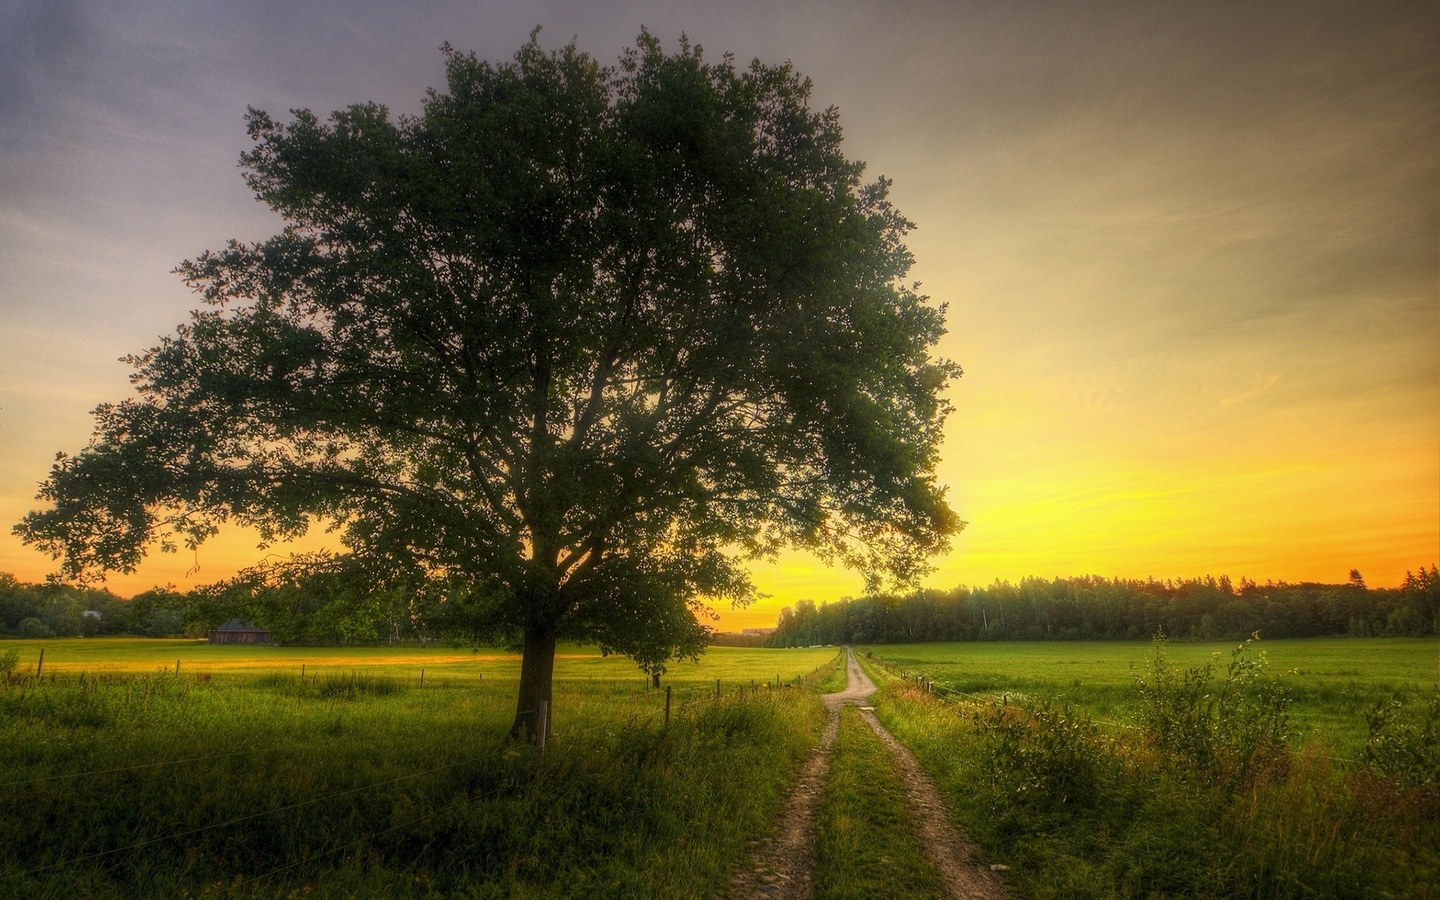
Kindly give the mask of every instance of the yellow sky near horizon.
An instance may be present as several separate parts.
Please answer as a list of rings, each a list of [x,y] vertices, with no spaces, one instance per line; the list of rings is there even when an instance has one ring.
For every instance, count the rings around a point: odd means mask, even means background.
[[[940,589],[1034,576],[1186,577],[1343,582],[1353,567],[1379,587],[1440,559],[1440,135],[1440,23],[1420,4],[1061,3],[995,5],[903,3],[893,11],[813,2],[778,5],[746,0],[725,16],[700,2],[519,5],[500,11],[443,3],[426,13],[341,8],[316,0],[288,6],[271,20],[160,3],[133,21],[102,9],[74,11],[74,23],[35,19],[0,35],[0,571],[39,581],[53,566],[11,534],[57,450],[78,451],[90,432],[89,408],[126,395],[128,369],[116,358],[152,345],[196,304],[169,269],[228,238],[261,239],[279,227],[238,179],[243,107],[328,109],[370,99],[407,112],[441,76],[440,40],[506,59],[539,20],[547,47],[577,35],[583,49],[612,60],[643,23],[668,43],[683,30],[712,50],[792,62],[815,82],[815,105],[838,105],[849,155],[892,179],[895,205],[918,225],[909,242],[925,292],[949,307],[941,354],[961,363],[938,474],[966,528],[924,584]],[[720,628],[767,626],[796,599],[831,600],[863,591],[860,577],[793,553],[752,569],[763,600],[743,611],[721,610]],[[230,532],[195,554],[158,555],[108,584],[123,596],[166,582],[184,589],[219,579],[260,558],[252,537]]]

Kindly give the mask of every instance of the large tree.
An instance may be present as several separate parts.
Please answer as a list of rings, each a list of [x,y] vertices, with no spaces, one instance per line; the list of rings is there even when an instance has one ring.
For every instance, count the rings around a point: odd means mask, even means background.
[[[706,604],[750,600],[745,561],[795,545],[861,570],[873,584],[913,580],[960,526],[933,475],[947,404],[941,393],[959,367],[931,356],[944,316],[908,283],[907,221],[888,203],[886,180],[862,181],[863,166],[843,155],[837,111],[809,108],[810,83],[787,66],[713,64],[684,39],[673,54],[644,32],[614,67],[602,67],[573,45],[546,53],[534,35],[509,63],[493,64],[445,47],[447,90],[429,92],[419,116],[392,118],[382,105],[355,105],[324,120],[302,109],[287,124],[251,109],[244,178],[285,223],[270,240],[206,252],[177,269],[207,304],[173,335],[133,360],[135,397],[97,408],[93,441],[74,457],[61,456],[17,533],[60,559],[66,574],[133,569],[148,548],[200,543],[227,520],[255,526],[271,541],[326,523],[379,578],[429,586],[453,623],[524,646],[515,728],[528,731],[539,702],[549,700],[556,640],[575,637],[633,657],[649,670],[704,646]]]

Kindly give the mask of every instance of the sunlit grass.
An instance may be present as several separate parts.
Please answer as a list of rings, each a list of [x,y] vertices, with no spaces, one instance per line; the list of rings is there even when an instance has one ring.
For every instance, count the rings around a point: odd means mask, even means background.
[[[942,688],[988,699],[1007,695],[1017,702],[1045,698],[1073,703],[1095,718],[1130,723],[1138,702],[1132,672],[1145,670],[1154,651],[1149,642],[981,642],[875,645],[864,649],[907,670],[924,674]],[[1315,638],[1258,641],[1251,652],[1265,654],[1270,673],[1280,679],[1292,699],[1291,713],[1298,739],[1318,738],[1339,756],[1352,757],[1366,738],[1365,710],[1392,697],[1411,702],[1430,696],[1435,690],[1440,644],[1425,638]],[[1171,643],[1166,648],[1167,657],[1182,669],[1228,658],[1236,643]]]
[[[326,671],[366,670],[381,674],[418,679],[420,669],[425,669],[427,684],[433,679],[458,679],[468,682],[489,677],[519,679],[520,654],[493,648],[457,648],[450,646],[283,647],[271,645],[213,645],[201,639],[91,638],[3,641],[0,646],[20,652],[19,670],[33,672],[44,650],[43,671],[50,673],[132,673],[173,672],[178,660],[181,674],[205,673],[215,675],[299,674],[302,666],[307,676]],[[772,682],[778,677],[785,680],[809,674],[837,654],[834,648],[780,650],[718,646],[707,649],[697,662],[679,661],[671,663],[662,683],[696,686],[719,679],[731,685]],[[594,646],[562,645],[556,655],[556,681],[595,680],[632,683],[643,690],[649,680],[624,656],[602,656]]]
[[[829,675],[838,653],[720,648],[666,676],[674,706],[666,725],[663,691],[649,690],[630,661],[567,650],[557,664],[553,733],[540,769],[530,748],[504,742],[514,710],[518,662],[440,648],[382,650],[209,647],[195,643],[89,639],[47,642],[43,678],[33,678],[36,645],[17,644],[23,659],[0,689],[0,880],[29,896],[284,896],[420,896],[466,892],[471,896],[710,896],[724,887],[730,868],[777,811],[797,764],[817,737],[824,716],[810,684]],[[777,677],[811,682],[785,690],[765,686]]]

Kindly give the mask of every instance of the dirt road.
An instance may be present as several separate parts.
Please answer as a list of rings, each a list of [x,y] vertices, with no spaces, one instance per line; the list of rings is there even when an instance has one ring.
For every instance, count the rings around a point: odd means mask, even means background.
[[[842,707],[861,704],[878,690],[847,647],[847,688],[821,697],[830,713],[821,743],[806,760],[782,814],[778,833],[761,843],[748,865],[742,868],[731,881],[732,895],[737,898],[782,898],[786,900],[809,900],[814,894],[814,861],[816,807],[825,787]],[[958,900],[989,900],[1006,897],[1005,887],[996,874],[969,864],[973,846],[953,827],[933,781],[923,772],[913,754],[882,726],[871,710],[862,708],[861,716],[886,745],[907,787],[906,802],[931,861],[950,895]]]

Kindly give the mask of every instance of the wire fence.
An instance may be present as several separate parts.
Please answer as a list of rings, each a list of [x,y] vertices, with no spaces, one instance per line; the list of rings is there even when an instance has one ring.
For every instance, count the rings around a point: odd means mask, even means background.
[[[349,736],[343,735],[310,735],[292,742],[120,766],[88,769],[0,782],[0,788],[5,788],[139,771],[260,754],[312,748],[316,745],[351,740]],[[11,676],[7,686],[40,689],[51,687],[77,686],[82,689],[133,685],[155,676],[180,679],[179,666],[151,673],[49,672],[42,676],[28,673]],[[834,662],[825,664],[808,673],[782,680],[778,673],[774,680],[725,683],[718,679],[715,688],[691,687],[675,695],[679,702],[673,709],[678,710],[720,698],[733,699],[766,690],[812,683],[818,673]],[[393,675],[365,673],[352,668],[324,670],[302,667],[295,683],[303,685],[320,683],[321,678],[362,680],[408,680],[421,689],[425,684],[424,667],[418,669],[418,677],[411,679]],[[658,708],[602,722],[566,734],[580,734],[658,717],[665,713],[665,708]],[[652,689],[630,691],[616,697],[632,703],[669,694],[669,686],[663,691]],[[430,680],[431,689],[469,684],[470,678],[438,679],[432,676]],[[199,669],[185,674],[200,684],[208,684],[211,673]],[[283,677],[283,673],[266,673],[263,678]],[[517,715],[533,715],[537,710],[527,710]],[[557,736],[552,728],[547,735],[553,739]]]

